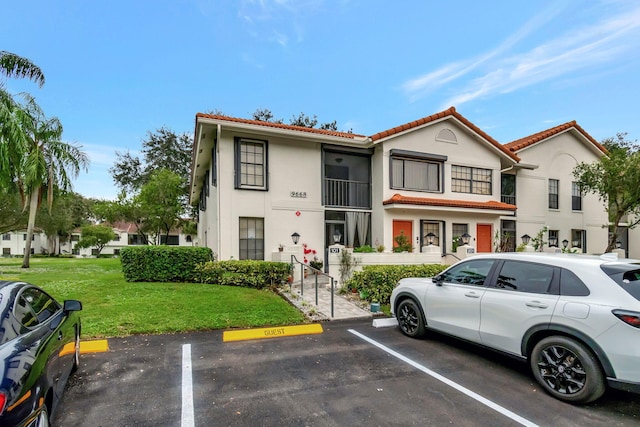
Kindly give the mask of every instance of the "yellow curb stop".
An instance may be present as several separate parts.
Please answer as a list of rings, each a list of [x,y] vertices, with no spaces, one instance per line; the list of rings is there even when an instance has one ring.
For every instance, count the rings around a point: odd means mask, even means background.
[[[241,330],[225,331],[223,334],[223,342],[270,338],[301,335],[314,334],[319,334],[323,332],[323,327],[319,324],[311,324],[309,325],[289,326]]]
[[[108,351],[108,340],[92,340],[90,341],[81,341],[80,346],[80,350],[81,354],[91,353],[104,352]]]

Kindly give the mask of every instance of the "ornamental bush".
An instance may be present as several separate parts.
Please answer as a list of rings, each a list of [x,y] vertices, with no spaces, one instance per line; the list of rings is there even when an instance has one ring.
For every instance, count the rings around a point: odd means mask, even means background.
[[[120,257],[125,280],[132,282],[193,282],[197,265],[213,259],[213,254],[210,248],[200,247],[194,247],[168,246],[162,245],[160,246],[133,246],[122,248],[120,252]]]
[[[390,296],[400,279],[410,277],[433,277],[448,267],[447,265],[433,264],[418,264],[416,265],[376,265],[364,266],[362,271],[354,272],[351,278],[346,284],[347,288],[354,288],[360,291],[367,295],[367,300],[387,304],[390,302]]]
[[[195,282],[235,286],[239,286],[258,289],[270,288],[286,283],[291,273],[291,268],[290,263],[247,260],[231,260],[227,261],[216,261],[203,263],[197,266],[195,270]]]

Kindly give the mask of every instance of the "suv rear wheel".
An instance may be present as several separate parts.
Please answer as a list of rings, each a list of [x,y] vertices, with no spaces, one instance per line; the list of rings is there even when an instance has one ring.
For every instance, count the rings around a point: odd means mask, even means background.
[[[549,394],[561,400],[573,403],[587,403],[595,400],[602,396],[606,388],[604,376],[599,363],[590,350],[578,341],[564,336],[552,336],[543,339],[535,345],[530,357],[530,365],[535,378]]]

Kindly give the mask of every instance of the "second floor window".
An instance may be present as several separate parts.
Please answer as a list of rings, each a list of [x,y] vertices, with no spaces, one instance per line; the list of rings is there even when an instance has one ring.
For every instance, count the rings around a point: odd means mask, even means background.
[[[577,182],[572,182],[572,210],[577,211],[581,211],[582,209],[582,195],[581,190]]]
[[[549,209],[559,209],[559,200],[558,196],[559,192],[559,181],[555,179],[549,179],[548,198],[548,205]]]
[[[236,138],[236,166],[236,174],[235,187],[239,189],[246,189],[267,190],[267,141],[253,140],[241,138]]]
[[[11,234],[9,233],[4,233],[2,236],[2,240],[11,240]]]
[[[452,191],[455,192],[488,195],[492,195],[492,171],[489,169],[476,168],[453,165],[451,174],[452,178]]]
[[[392,158],[391,188],[421,191],[438,192],[442,192],[441,177],[441,163],[401,158]]]

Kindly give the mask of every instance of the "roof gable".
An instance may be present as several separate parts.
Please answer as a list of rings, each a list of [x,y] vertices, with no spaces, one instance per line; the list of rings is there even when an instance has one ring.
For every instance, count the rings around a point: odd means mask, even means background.
[[[603,154],[607,154],[606,148],[592,137],[583,129],[574,120],[528,136],[503,145],[509,150],[515,153],[526,148],[534,145],[538,143],[549,139],[564,132],[570,131],[574,131],[578,133]]]
[[[441,112],[428,116],[422,118],[375,134],[370,136],[371,141],[374,142],[415,129],[424,125],[442,120],[448,117],[454,118],[479,136],[505,155],[517,163],[520,160],[514,152],[509,150],[475,125],[456,111],[455,107],[451,107]]]

